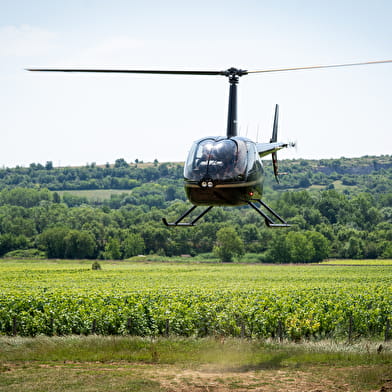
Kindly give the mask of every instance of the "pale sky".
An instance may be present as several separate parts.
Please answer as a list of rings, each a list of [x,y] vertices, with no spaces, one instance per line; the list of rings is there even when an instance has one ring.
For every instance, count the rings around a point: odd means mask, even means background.
[[[57,166],[112,163],[117,159],[153,161],[184,161],[193,141],[207,135],[225,135],[229,84],[223,76],[158,76],[90,74],[34,73],[23,70],[29,67],[93,67],[97,68],[223,70],[232,66],[249,70],[392,59],[392,2],[388,0],[276,0],[210,1],[56,0],[0,0],[0,167],[52,162]],[[280,158],[332,158],[392,154],[392,64],[348,68],[247,75],[240,79],[238,117],[241,135],[263,142],[270,139],[275,103],[280,104],[279,141],[297,141],[297,148],[280,152]]]

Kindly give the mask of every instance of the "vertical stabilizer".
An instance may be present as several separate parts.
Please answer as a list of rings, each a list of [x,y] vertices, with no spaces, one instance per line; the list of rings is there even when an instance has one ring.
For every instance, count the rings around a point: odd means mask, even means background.
[[[280,105],[276,104],[275,109],[274,121],[273,128],[272,136],[270,140],[271,143],[277,142],[278,121],[279,111],[279,106]]]

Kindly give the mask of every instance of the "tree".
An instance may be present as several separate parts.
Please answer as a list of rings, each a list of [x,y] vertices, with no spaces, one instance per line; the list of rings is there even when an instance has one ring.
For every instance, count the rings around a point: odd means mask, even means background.
[[[304,263],[311,262],[314,258],[315,254],[315,250],[311,241],[310,242],[304,233],[291,231],[287,234],[286,238],[286,242],[288,247],[289,258],[289,262],[296,263]]]
[[[309,261],[315,262],[319,262],[323,260],[328,257],[329,251],[330,249],[329,242],[326,237],[322,234],[318,232],[314,231],[307,231],[305,234],[309,242],[313,245],[314,253],[313,259]]]
[[[65,243],[65,258],[78,259],[91,258],[94,256],[95,248],[95,242],[93,236],[89,233],[85,231],[74,230],[70,230],[64,239]]]
[[[176,196],[176,188],[172,185],[171,185],[167,187],[165,193],[165,199],[166,201],[170,201],[175,200]]]
[[[345,196],[341,194],[334,190],[327,190],[329,191],[322,192],[318,201],[317,206],[322,215],[326,217],[332,224],[339,222],[340,223],[345,223],[344,220],[345,216],[349,214],[350,210],[349,205]]]
[[[269,260],[275,263],[304,263],[311,262],[316,260],[316,255],[315,244],[320,244],[321,247],[320,254],[317,254],[317,259],[325,255],[325,247],[328,242],[323,235],[315,232],[301,232],[291,231],[287,233],[277,232],[269,244],[268,257]]]
[[[369,194],[362,194],[364,193],[358,195],[351,200],[355,217],[354,219],[357,224],[359,228],[364,229],[377,225],[381,220],[381,215],[379,211],[374,206],[374,202],[372,196]]]
[[[45,200],[47,201],[51,199],[51,195],[49,189],[43,189],[37,190],[33,189],[29,189],[18,187],[11,189],[5,189],[0,192],[0,204],[6,204],[28,208],[39,205],[41,201]]]
[[[254,224],[247,224],[243,226],[241,232],[242,232],[242,236],[246,244],[253,242],[254,241],[258,241],[259,239],[259,233],[256,225]]]
[[[260,241],[260,237],[258,229],[256,225],[254,224],[246,224],[244,225],[243,225],[240,231],[242,239],[243,239],[244,243],[246,246],[247,251],[255,253],[257,253],[263,250],[263,246],[265,246],[265,244]]]
[[[54,192],[53,195],[53,202],[56,203],[60,203],[61,201],[61,197],[59,193],[58,192]]]
[[[345,257],[355,259],[360,259],[363,255],[363,250],[362,252],[363,247],[363,243],[361,239],[357,237],[351,236],[353,237],[350,237],[348,242],[345,247]]]
[[[288,247],[286,241],[286,235],[281,232],[283,231],[275,231],[273,234],[272,239],[269,244],[269,246],[267,254],[268,254],[267,258],[269,262],[278,263],[290,263],[290,255]]]
[[[168,230],[160,227],[156,227],[146,226],[143,230],[141,234],[143,238],[145,245],[147,253],[156,253],[160,250],[166,250],[166,245],[168,238]]]
[[[46,251],[48,258],[65,258],[65,251],[66,247],[65,238],[67,235],[69,230],[65,228],[59,228],[51,228],[46,230],[40,235],[38,239],[38,243],[41,248]]]
[[[28,241],[26,237],[22,235],[16,236],[12,234],[7,233],[5,234],[0,234],[0,257],[9,252],[13,250],[20,249],[26,249],[28,244]]]
[[[129,167],[129,164],[124,160],[126,159],[120,158],[118,159],[116,159],[115,162],[114,167],[117,168],[125,168]]]
[[[392,246],[391,242],[384,242],[383,245],[384,245],[384,249],[382,254],[381,257],[387,259],[388,259],[392,258]]]
[[[223,262],[232,262],[234,256],[241,257],[244,255],[244,245],[242,240],[233,227],[225,227],[220,229],[217,233],[217,239],[213,251],[219,258]]]
[[[110,238],[107,243],[105,247],[105,258],[108,259],[116,260],[121,259],[121,254],[120,243],[118,239],[116,238]]]
[[[213,249],[214,243],[216,239],[217,227],[216,223],[210,222],[203,222],[198,225],[190,231],[190,237],[192,246],[196,253],[200,253],[211,252]]]
[[[132,233],[127,236],[123,242],[123,257],[126,258],[132,257],[138,255],[143,254],[145,250],[145,244],[143,239],[140,234],[134,234]]]

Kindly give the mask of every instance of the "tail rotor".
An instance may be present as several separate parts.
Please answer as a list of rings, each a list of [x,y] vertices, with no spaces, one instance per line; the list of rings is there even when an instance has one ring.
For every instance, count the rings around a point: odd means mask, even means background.
[[[269,143],[273,143],[277,142],[278,122],[279,110],[279,106],[280,105],[276,104],[275,109],[274,121],[273,128],[272,136]],[[272,153],[272,159],[274,174],[276,180],[278,184],[279,182],[278,174],[279,176],[278,167],[277,153],[276,151]]]

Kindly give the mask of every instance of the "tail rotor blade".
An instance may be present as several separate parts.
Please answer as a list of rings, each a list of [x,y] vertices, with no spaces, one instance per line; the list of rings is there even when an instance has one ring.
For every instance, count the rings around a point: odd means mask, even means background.
[[[273,143],[277,142],[278,122],[279,110],[279,106],[280,105],[276,104],[275,109],[274,121],[273,128],[272,136],[269,143]],[[277,152],[273,152],[272,155],[272,159],[274,174],[277,183],[279,183],[278,172],[278,167]]]
[[[277,152],[273,152],[272,155],[272,159],[274,174],[277,183],[281,182],[279,180],[278,174],[279,176],[278,167]]]

